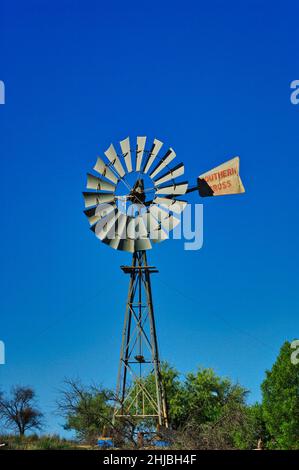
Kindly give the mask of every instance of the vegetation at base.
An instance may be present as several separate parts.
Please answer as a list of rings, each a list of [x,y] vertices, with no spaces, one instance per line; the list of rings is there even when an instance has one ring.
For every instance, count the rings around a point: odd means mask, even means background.
[[[290,343],[286,342],[282,347],[279,355],[271,370],[266,372],[266,378],[261,386],[263,399],[262,405],[263,415],[266,430],[268,434],[268,439],[267,446],[271,449],[299,449],[299,363],[295,365],[290,360],[290,355],[292,351],[290,347]]]
[[[162,364],[161,373],[167,398],[170,428],[159,431],[159,437],[169,442],[170,447],[178,449],[290,449],[299,449],[299,364],[291,363],[291,355],[293,351],[289,342],[285,342],[271,370],[266,371],[266,376],[261,386],[262,394],[261,403],[247,404],[248,390],[227,378],[218,376],[212,369],[200,368],[196,371],[188,373],[182,381],[178,371],[166,363]],[[132,417],[112,425],[113,408],[115,403],[113,392],[98,386],[86,386],[79,380],[66,380],[57,403],[57,413],[65,419],[64,428],[75,432],[78,441],[92,446],[96,444],[99,434],[106,430],[106,436],[113,435],[114,445],[119,448],[132,448],[138,446],[136,435],[137,430],[152,431],[155,423],[149,418],[141,423]],[[42,415],[35,402],[35,393],[27,387],[14,387],[9,397],[0,393],[0,421],[9,429],[18,431],[19,436],[2,436],[0,441],[7,444],[6,448],[21,449],[65,449],[76,448],[77,444],[55,436],[23,436],[27,429],[40,429]],[[149,375],[143,381],[147,389],[154,389],[154,375]],[[146,445],[152,447],[154,443],[148,438]],[[15,409],[19,410],[16,415],[10,412]]]
[[[39,436],[35,434],[27,436],[3,435],[0,436],[0,442],[6,445],[1,449],[8,450],[67,450],[78,449],[77,443],[63,439],[58,436],[54,435],[49,435]]]

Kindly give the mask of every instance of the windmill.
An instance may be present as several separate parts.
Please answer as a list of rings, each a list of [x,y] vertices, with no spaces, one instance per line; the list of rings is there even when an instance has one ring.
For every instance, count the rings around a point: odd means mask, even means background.
[[[93,169],[95,173],[87,174],[87,191],[83,193],[85,204],[85,213],[96,236],[111,248],[131,253],[132,261],[130,265],[121,266],[122,271],[129,276],[129,284],[122,338],[116,392],[116,402],[113,420],[131,417],[143,420],[147,418],[151,419],[160,426],[168,428],[167,404],[161,376],[161,366],[159,354],[151,286],[151,275],[158,272],[156,267],[148,264],[147,253],[154,245],[169,238],[171,232],[180,222],[180,216],[186,207],[188,202],[179,198],[193,191],[198,191],[202,197],[242,193],[244,189],[239,174],[239,157],[234,158],[211,170],[198,176],[196,185],[188,187],[188,181],[181,181],[184,171],[184,163],[173,165],[176,154],[172,148],[162,153],[163,143],[156,138],[147,146],[147,137],[137,137],[136,143],[131,143],[129,137],[120,142],[118,151],[113,144],[105,151],[106,161],[99,157]],[[153,381],[148,381],[149,374]]]

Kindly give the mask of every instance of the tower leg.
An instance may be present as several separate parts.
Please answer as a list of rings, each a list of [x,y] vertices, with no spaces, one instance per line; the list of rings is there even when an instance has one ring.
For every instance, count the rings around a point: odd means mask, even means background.
[[[168,427],[166,400],[162,380],[155,322],[152,295],[150,274],[158,272],[154,266],[148,266],[147,261],[146,251],[134,252],[131,266],[122,266],[122,270],[130,276],[128,295],[122,337],[116,393],[116,403],[113,418],[114,425],[116,419],[132,417],[140,419],[152,418],[159,426]]]

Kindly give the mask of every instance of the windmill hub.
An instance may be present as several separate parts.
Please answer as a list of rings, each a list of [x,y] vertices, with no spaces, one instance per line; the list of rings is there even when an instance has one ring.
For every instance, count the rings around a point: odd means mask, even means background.
[[[144,203],[146,199],[146,195],[144,191],[144,181],[141,177],[140,179],[138,179],[133,188],[130,192],[128,198],[131,202],[133,204],[142,204]]]

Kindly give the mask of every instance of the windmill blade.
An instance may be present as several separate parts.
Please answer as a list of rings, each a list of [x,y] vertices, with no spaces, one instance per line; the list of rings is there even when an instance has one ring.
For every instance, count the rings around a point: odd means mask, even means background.
[[[84,210],[84,212],[87,217],[90,224],[90,225],[94,225],[94,223],[98,221],[100,218],[99,216],[98,218],[95,214],[96,207],[92,207],[94,208]]]
[[[140,171],[141,169],[141,165],[144,152],[145,145],[146,141],[146,137],[137,137],[137,141],[136,160],[136,171]]]
[[[188,182],[181,182],[183,183],[173,184],[168,186],[160,187],[157,189],[156,194],[169,195],[181,195],[185,194],[188,188]]]
[[[154,178],[155,183],[155,187],[167,182],[167,181],[172,180],[184,174],[184,164],[182,163],[180,163],[172,169],[156,180]]]
[[[107,194],[100,193],[85,192],[81,193],[83,194],[85,202],[85,207],[87,207],[94,206],[98,204],[105,203],[114,202],[115,198],[114,193],[105,193]]]
[[[146,161],[145,162],[143,170],[143,174],[144,172],[146,174],[149,170],[152,164],[156,158],[160,150],[164,143],[155,138],[153,142],[153,144]]]
[[[117,248],[119,250],[129,252],[134,252],[134,240],[129,238],[128,235],[128,226],[131,221],[132,218],[128,216],[125,216],[126,218],[125,224],[123,224],[123,228],[118,228],[118,232],[122,234],[118,236],[120,237],[120,239]]]
[[[128,173],[133,171],[132,164],[132,159],[130,145],[130,140],[128,136],[127,138],[121,141],[120,140],[120,144],[126,165]]]
[[[127,226],[127,237],[131,239],[135,240],[139,238],[147,238],[147,230],[142,216],[140,215],[139,215],[135,217],[132,217]]]
[[[169,198],[158,197],[153,200],[153,203],[158,205],[165,206],[171,211],[175,213],[179,214],[184,211],[187,205],[187,202],[182,200],[178,200]]]
[[[123,167],[113,145],[114,144],[111,144],[108,149],[104,152],[110,162],[119,176],[122,177],[125,175],[125,172]]]
[[[142,216],[146,229],[148,235],[152,238],[152,233],[153,233],[160,228],[160,224],[154,216],[149,212],[145,212],[147,213],[142,214]]]
[[[113,211],[117,210],[117,208],[116,204],[106,204],[104,203],[92,208],[84,210],[84,212],[87,217],[90,224],[91,225],[92,225],[101,219],[105,217],[110,213]]]
[[[164,218],[161,222],[161,225],[167,233],[173,230],[180,224],[180,220],[168,214],[168,217]]]
[[[118,245],[118,250],[124,251],[132,253],[134,252],[134,240],[127,238],[128,239],[121,240],[119,246]]]
[[[150,174],[150,177],[153,179],[175,158],[176,154],[172,148],[170,148],[166,153],[164,157],[162,158],[158,164]]]
[[[156,205],[152,205],[149,209],[149,213],[161,224],[162,224],[167,221],[171,217],[170,213],[162,209]]]
[[[97,160],[96,164],[93,169],[98,173],[103,176],[105,177],[117,185],[118,179],[115,175],[108,167],[108,164],[107,166],[99,156],[97,159]]]
[[[168,232],[174,229],[180,222],[180,220],[174,217],[164,210],[163,210],[156,205],[152,205],[149,210],[149,211],[158,221],[164,229]]]
[[[100,232],[103,228],[103,227],[107,226],[107,223],[112,219],[115,214],[117,214],[117,208],[114,213],[110,212],[112,213],[107,214],[103,217],[99,219],[97,223],[90,227],[90,230],[94,232],[95,234]]]
[[[87,189],[94,189],[100,191],[110,191],[114,192],[116,187],[114,184],[108,182],[103,180],[100,178],[88,173],[87,176]]]
[[[201,174],[198,178],[198,187],[199,193],[202,197],[211,196],[215,196],[244,193],[245,189],[239,175],[239,164],[240,160],[239,157],[235,157],[205,173]]]
[[[125,234],[127,220],[128,218],[126,215],[119,212],[119,216],[115,222],[114,231],[113,233],[111,228],[110,232],[106,235],[108,236],[102,240],[103,242],[107,244],[111,247],[118,250],[121,240],[126,237],[126,232]]]
[[[157,243],[165,240],[169,238],[165,231],[161,228],[161,223],[157,221],[157,219],[149,212],[146,213],[142,215],[147,231],[149,237],[152,242]]]
[[[132,218],[129,223],[127,227],[127,238],[134,240],[134,251],[147,250],[152,248],[147,232],[146,226],[142,216],[137,216],[136,218]]]
[[[116,211],[111,213],[104,218],[99,221],[95,225],[92,229],[94,230],[97,237],[98,238],[102,241],[103,241],[107,242],[113,240],[115,238],[116,222],[120,215],[120,211]]]
[[[125,240],[126,236],[126,231],[127,225],[130,219],[126,214],[121,213],[119,218],[118,221],[116,233],[116,236],[120,238],[120,239],[124,238]]]
[[[142,251],[152,249],[152,246],[150,241],[149,238],[145,238],[147,239],[141,239],[135,240],[134,245],[134,251]]]
[[[160,229],[156,231],[151,239],[152,242],[155,243],[159,243],[168,239],[169,239],[169,237],[165,231],[161,228]]]

